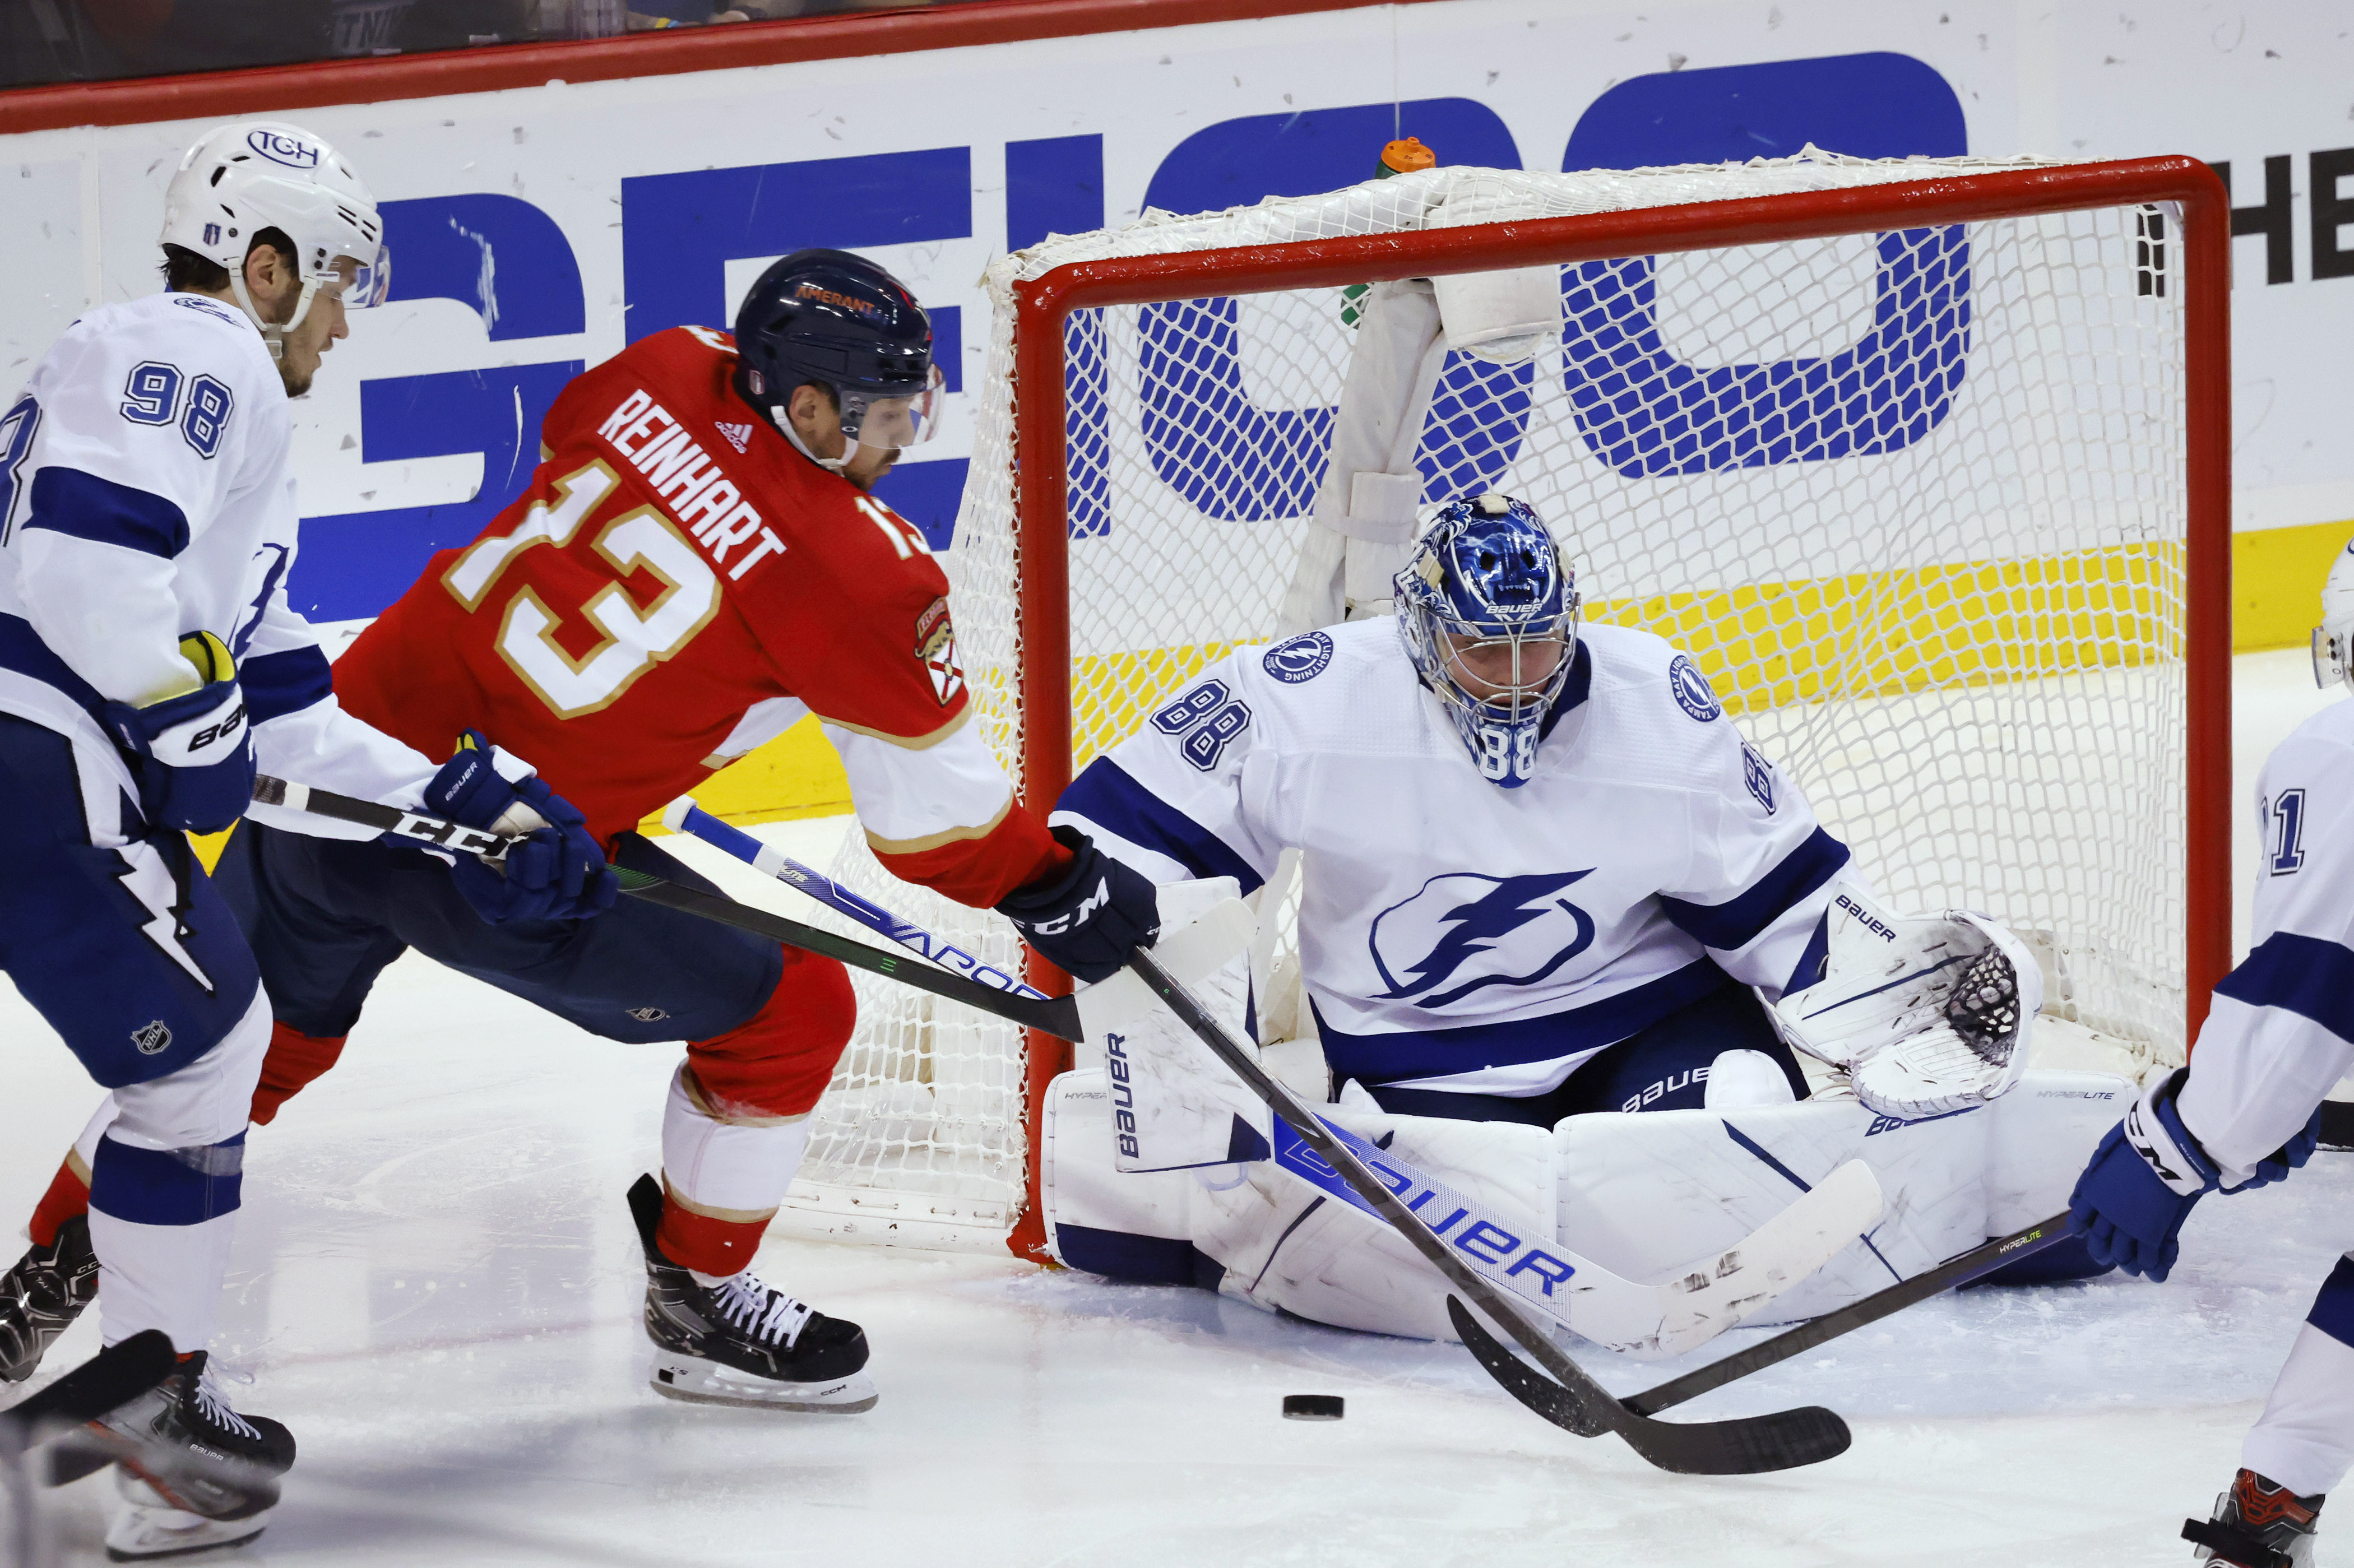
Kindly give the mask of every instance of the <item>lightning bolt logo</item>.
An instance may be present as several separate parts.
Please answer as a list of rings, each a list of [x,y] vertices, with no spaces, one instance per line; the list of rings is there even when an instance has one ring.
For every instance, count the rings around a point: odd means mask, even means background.
[[[1596,928],[1585,910],[1557,894],[1593,873],[1587,870],[1498,878],[1474,874],[1447,874],[1430,879],[1414,896],[1377,916],[1370,937],[1373,960],[1388,990],[1384,1000],[1409,1000],[1425,1008],[1445,1008],[1485,987],[1524,985],[1542,980],[1592,945]],[[1529,974],[1481,973],[1443,991],[1469,964],[1500,949],[1508,938],[1565,914],[1572,923],[1564,942]],[[1438,935],[1418,957],[1393,967],[1384,957],[1385,926],[1393,947],[1401,947],[1427,928],[1432,900],[1442,906],[1434,917]],[[1524,941],[1513,945],[1524,948],[1543,947]]]

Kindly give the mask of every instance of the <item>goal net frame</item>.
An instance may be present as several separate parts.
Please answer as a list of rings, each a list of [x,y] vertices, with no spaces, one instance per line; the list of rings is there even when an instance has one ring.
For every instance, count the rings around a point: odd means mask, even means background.
[[[2214,985],[2231,969],[2231,853],[2229,199],[2219,179],[2199,160],[2180,156],[1937,175],[1855,187],[1362,236],[1076,261],[1014,283],[1013,509],[1020,572],[1013,609],[1019,803],[1044,815],[1072,779],[1074,723],[1070,620],[1067,322],[1081,310],[1246,295],[1814,239],[2117,207],[2173,205],[2183,310],[2185,569],[2182,647],[2185,714],[2185,1041],[2195,1035]],[[1066,1043],[1032,1032],[1024,1058],[1025,1200],[1008,1241],[1017,1255],[1045,1258],[1035,1139],[1046,1086],[1072,1063]],[[1051,991],[1065,977],[1030,954],[1030,982]]]

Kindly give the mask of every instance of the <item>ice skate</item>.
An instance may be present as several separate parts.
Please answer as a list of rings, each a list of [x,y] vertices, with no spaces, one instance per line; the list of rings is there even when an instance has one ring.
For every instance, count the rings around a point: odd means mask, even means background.
[[[2317,1515],[2326,1498],[2321,1493],[2303,1498],[2243,1467],[2229,1490],[2219,1496],[2211,1521],[2186,1520],[2181,1535],[2199,1548],[2195,1562],[2216,1568],[2309,1568],[2313,1558]]]
[[[0,1275],[0,1381],[23,1382],[36,1371],[49,1346],[68,1330],[97,1295],[100,1266],[90,1244],[86,1216],[76,1214],[61,1224],[50,1246],[33,1245],[5,1275]]]
[[[234,1412],[208,1373],[207,1352],[196,1352],[158,1387],[90,1424],[80,1452],[111,1457],[118,1466],[119,1504],[106,1537],[109,1555],[118,1562],[172,1555],[243,1542],[260,1534],[280,1495],[279,1478],[290,1468],[295,1457],[295,1439],[281,1423]]]
[[[869,1352],[863,1330],[854,1323],[828,1317],[763,1283],[748,1269],[711,1287],[663,1255],[655,1242],[663,1200],[661,1184],[650,1174],[632,1186],[628,1199],[643,1245],[649,1275],[644,1326],[656,1350],[651,1384],[658,1393],[680,1400],[819,1413],[857,1413],[873,1407],[878,1396],[864,1370]]]

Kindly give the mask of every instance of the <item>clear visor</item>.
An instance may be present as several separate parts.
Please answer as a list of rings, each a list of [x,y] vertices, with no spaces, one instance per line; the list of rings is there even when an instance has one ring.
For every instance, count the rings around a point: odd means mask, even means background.
[[[338,292],[346,310],[368,309],[384,303],[389,294],[391,265],[388,247],[380,244],[372,259],[360,260],[347,283],[340,282],[341,264],[355,258],[336,257],[336,271],[321,280],[322,292]]]
[[[922,391],[911,396],[881,396],[852,390],[841,391],[841,426],[845,437],[860,445],[887,450],[906,450],[930,440],[938,431],[937,417],[944,387],[944,376],[939,366],[933,365]]]

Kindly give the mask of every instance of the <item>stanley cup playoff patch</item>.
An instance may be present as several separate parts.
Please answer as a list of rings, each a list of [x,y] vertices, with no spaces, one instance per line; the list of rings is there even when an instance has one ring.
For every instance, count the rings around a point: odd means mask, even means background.
[[[964,678],[956,658],[955,637],[947,598],[936,598],[916,619],[915,655],[926,667],[940,705],[946,707],[964,686]]]

